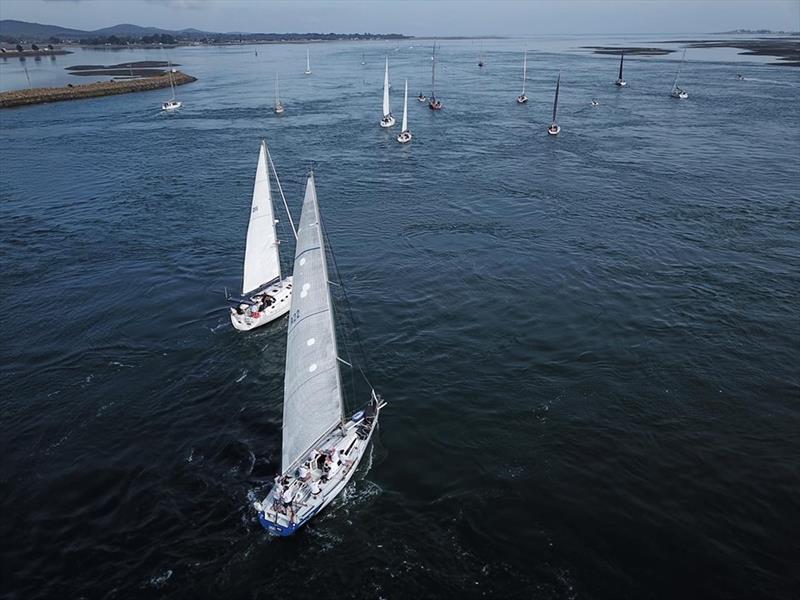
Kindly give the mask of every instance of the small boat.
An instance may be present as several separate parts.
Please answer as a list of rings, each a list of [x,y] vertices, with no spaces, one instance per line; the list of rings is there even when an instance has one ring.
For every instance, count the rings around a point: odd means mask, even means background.
[[[292,295],[292,276],[282,277],[279,250],[280,242],[277,237],[276,225],[269,173],[268,163],[272,163],[266,143],[262,141],[260,149],[252,199],[250,217],[247,233],[244,262],[242,292],[240,297],[229,296],[227,300],[234,305],[230,309],[230,318],[235,330],[248,331],[277,319],[288,312]],[[297,236],[285,200],[284,204],[293,233]]]
[[[423,94],[421,93],[417,96],[417,100],[421,103],[423,103],[427,101],[427,97]]]
[[[622,52],[620,56],[619,74],[617,80],[615,81],[615,85],[622,87],[626,86],[627,84],[623,77],[623,70],[624,52]]]
[[[745,79],[744,76],[738,73],[736,75],[736,79],[741,81]]]
[[[548,129],[548,134],[553,135],[557,135],[560,133],[561,129],[556,120],[558,101],[559,92],[560,84],[560,73],[559,73],[557,81],[553,110],[552,122]]]
[[[173,76],[174,70],[171,66],[171,63],[169,63],[169,69],[168,73],[172,94],[171,99],[162,103],[161,108],[164,111],[173,111],[182,108],[182,102],[177,100],[176,95]]]
[[[293,295],[287,333],[282,432],[281,469],[265,498],[253,504],[260,523],[271,535],[285,537],[293,534],[328,505],[348,484],[365,454],[378,423],[379,414],[385,403],[372,387],[365,408],[346,416],[340,364],[345,362],[338,355],[334,308],[330,291],[323,228],[312,172],[308,177],[297,238],[294,268],[295,283],[300,292]]]
[[[599,102],[598,101],[593,99],[592,101],[591,99],[591,105],[592,107],[596,107],[599,106]]]
[[[522,92],[517,98],[517,103],[522,104],[526,103],[529,100],[525,92],[527,73],[527,49],[524,53],[523,64],[523,81]]]
[[[275,85],[275,101],[274,112],[277,114],[283,114],[285,109],[283,105],[280,100],[279,91],[279,86],[278,75],[276,72]]]
[[[670,96],[677,99],[687,99],[689,96],[685,90],[678,86],[678,80],[680,73],[681,67],[685,59],[686,49],[684,49],[683,55],[680,63],[679,63],[675,78],[675,80],[671,91]]]
[[[436,44],[435,41],[433,46],[432,65],[432,90],[428,105],[430,109],[435,110],[441,110],[443,106],[442,102],[436,98],[435,91],[435,81],[436,59]]]
[[[395,125],[395,119],[391,113],[390,105],[389,92],[388,65],[388,58],[387,56],[385,66],[385,71],[383,89],[383,115],[379,125],[383,128],[389,128]]]
[[[307,64],[306,68],[304,72],[305,75],[311,75],[312,72],[310,66],[310,53],[308,48],[307,50]]]
[[[398,135],[397,140],[400,143],[407,143],[411,141],[412,135],[408,128],[408,83],[406,78],[405,83],[404,103],[401,133]]]

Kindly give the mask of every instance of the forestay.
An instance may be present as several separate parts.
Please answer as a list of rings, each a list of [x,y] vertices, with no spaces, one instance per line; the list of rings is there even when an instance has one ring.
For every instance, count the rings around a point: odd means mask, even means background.
[[[262,142],[259,155],[257,170],[254,186],[250,219],[247,234],[245,254],[242,294],[246,295],[269,282],[280,278],[281,274],[279,254],[269,176],[266,145]]]
[[[343,408],[341,385],[338,364],[332,303],[328,283],[328,274],[313,174],[308,177],[297,237],[293,279],[293,288],[287,337],[283,421],[282,472],[287,473],[312,446],[341,422]]]

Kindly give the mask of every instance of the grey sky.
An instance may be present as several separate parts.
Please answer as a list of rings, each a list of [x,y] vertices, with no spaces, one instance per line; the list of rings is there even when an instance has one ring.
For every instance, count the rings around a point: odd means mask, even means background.
[[[412,35],[524,35],[554,33],[688,33],[714,32],[740,28],[800,31],[800,0],[401,0],[0,0],[0,18],[16,19],[83,29],[95,29],[121,23],[176,29],[188,27],[212,31],[285,32],[394,32]]]

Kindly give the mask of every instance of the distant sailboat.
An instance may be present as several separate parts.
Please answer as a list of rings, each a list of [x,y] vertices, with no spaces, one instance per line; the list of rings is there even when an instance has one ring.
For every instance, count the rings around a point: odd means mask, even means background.
[[[279,91],[279,86],[278,75],[276,72],[275,83],[275,101],[274,112],[277,114],[282,114],[285,110],[283,105],[280,100]]]
[[[443,106],[442,102],[436,98],[435,91],[435,81],[436,59],[436,44],[435,41],[433,46],[432,65],[432,90],[428,105],[430,109],[435,110],[441,110]]]
[[[619,72],[617,80],[615,81],[615,85],[622,87],[626,86],[627,84],[623,77],[623,70],[624,52],[622,52],[620,56]]]
[[[262,141],[260,149],[252,199],[245,251],[242,290],[241,297],[229,297],[228,301],[234,305],[230,310],[230,318],[235,329],[242,331],[250,330],[274,320],[288,312],[292,293],[292,275],[282,278],[280,261],[279,242],[277,235],[269,173],[270,158],[266,143]],[[284,206],[294,233],[294,226],[284,200]]]
[[[310,66],[310,52],[308,48],[307,50],[307,64],[306,68],[304,72],[305,75],[310,75],[312,72]]]
[[[548,129],[548,134],[553,135],[557,135],[560,133],[561,129],[557,122],[557,113],[558,101],[560,85],[560,72],[558,76],[553,109],[552,122]]]
[[[174,83],[173,75],[174,69],[173,70],[169,61],[168,73],[172,94],[171,99],[163,103],[161,107],[163,111],[171,111],[176,110],[182,107],[182,102],[176,99],[176,93]]]
[[[366,64],[364,54],[362,51],[362,57],[361,64],[362,66]]]
[[[481,46],[479,56],[478,66],[479,68],[483,68],[485,64],[484,61],[482,43]]]
[[[388,128],[395,125],[395,119],[391,113],[390,105],[389,90],[388,65],[388,58],[387,56],[385,66],[385,71],[383,89],[383,115],[379,125],[383,128]]]
[[[300,223],[298,228],[293,280],[300,292],[292,296],[290,317],[287,332],[282,431],[281,471],[264,500],[253,504],[261,524],[271,535],[290,536],[328,505],[350,481],[367,449],[378,422],[379,412],[385,404],[372,387],[366,406],[349,417],[345,415],[343,388],[337,342],[333,303],[330,291],[323,229],[313,177],[311,173],[307,181]]]
[[[407,143],[411,141],[412,135],[408,128],[408,83],[406,78],[405,83],[404,103],[401,133],[398,135],[397,140],[400,143]]]
[[[519,104],[523,104],[527,102],[528,98],[525,92],[527,73],[527,49],[524,53],[523,66],[523,80],[522,93],[517,97],[517,101]]]
[[[684,49],[683,55],[681,61],[678,66],[673,87],[671,91],[671,97],[679,99],[687,99],[689,95],[685,90],[678,86],[678,80],[680,73],[681,67],[685,59],[686,49]]]

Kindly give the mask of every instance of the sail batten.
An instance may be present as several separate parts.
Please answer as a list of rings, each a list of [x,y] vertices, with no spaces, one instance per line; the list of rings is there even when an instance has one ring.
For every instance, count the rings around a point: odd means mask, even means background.
[[[343,402],[331,296],[329,289],[325,249],[313,175],[309,175],[307,183],[300,222],[298,227],[293,280],[293,288],[287,337],[286,363],[284,389],[282,471],[286,473],[323,437],[332,431],[342,420]]]
[[[268,283],[281,277],[279,253],[269,175],[266,144],[262,142],[260,149],[251,205],[251,213],[247,233],[243,275],[242,294],[246,295]]]

